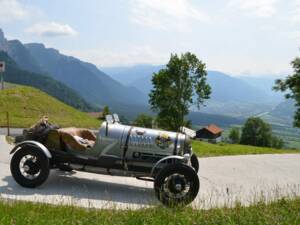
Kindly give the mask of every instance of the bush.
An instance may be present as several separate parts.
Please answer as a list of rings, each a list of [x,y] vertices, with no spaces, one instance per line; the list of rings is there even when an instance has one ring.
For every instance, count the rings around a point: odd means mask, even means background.
[[[238,144],[240,141],[240,129],[236,127],[235,127],[231,129],[229,135],[230,142],[234,144]]]
[[[135,120],[134,119],[133,125],[142,127],[151,128],[152,128],[152,126],[153,118],[149,115],[142,113],[143,114],[139,114]]]
[[[284,144],[283,140],[275,136],[273,136],[272,139],[272,147],[278,149],[282,149]]]

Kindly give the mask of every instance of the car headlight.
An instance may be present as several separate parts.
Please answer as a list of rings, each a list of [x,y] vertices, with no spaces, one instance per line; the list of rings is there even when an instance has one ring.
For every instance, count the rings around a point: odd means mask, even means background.
[[[188,163],[191,157],[192,156],[188,153],[186,153],[182,156],[184,157],[184,162],[187,163]]]

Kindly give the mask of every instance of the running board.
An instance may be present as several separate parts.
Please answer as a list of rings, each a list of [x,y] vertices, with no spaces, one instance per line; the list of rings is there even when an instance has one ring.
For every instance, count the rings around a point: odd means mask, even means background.
[[[156,181],[152,178],[140,177],[136,177],[136,179],[146,181],[153,182]]]

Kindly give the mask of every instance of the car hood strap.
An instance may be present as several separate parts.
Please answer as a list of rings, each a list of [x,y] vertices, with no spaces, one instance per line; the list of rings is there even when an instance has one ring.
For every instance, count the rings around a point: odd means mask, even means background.
[[[133,127],[132,125],[128,131],[125,143],[123,150],[123,153],[122,164],[125,169],[127,169],[126,159],[126,155],[128,148],[130,135],[133,128]]]

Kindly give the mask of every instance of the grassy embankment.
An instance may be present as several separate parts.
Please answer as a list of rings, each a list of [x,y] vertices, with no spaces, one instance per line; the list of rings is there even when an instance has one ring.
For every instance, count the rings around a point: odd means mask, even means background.
[[[83,209],[72,206],[56,206],[44,204],[40,204],[25,202],[9,202],[0,201],[0,224],[25,224],[36,225],[47,224],[51,225],[60,224],[116,224],[120,225],[125,224],[197,224],[288,224],[300,224],[300,197],[293,200],[284,199],[268,204],[261,202],[251,206],[245,207],[238,204],[233,208],[219,208],[207,210],[195,210],[189,207],[176,209],[170,209],[158,206],[152,208],[136,210],[118,210],[114,209],[110,210]]]
[[[193,151],[200,157],[225,156],[223,155],[238,155],[259,154],[274,154],[295,153],[300,153],[300,150],[278,149],[264,147],[246,146],[248,145],[229,144],[224,143],[216,144],[212,144],[204,142],[197,141],[193,141],[192,143]]]
[[[96,119],[91,117],[87,114],[79,111],[34,88],[22,86],[15,86],[17,87],[9,88],[4,90],[0,90],[0,126],[6,126],[6,112],[9,112],[10,119],[10,123],[11,127],[29,127],[41,118],[43,115],[47,115],[49,117],[50,121],[63,127],[70,126],[93,128],[98,128],[100,124],[100,121]]]

